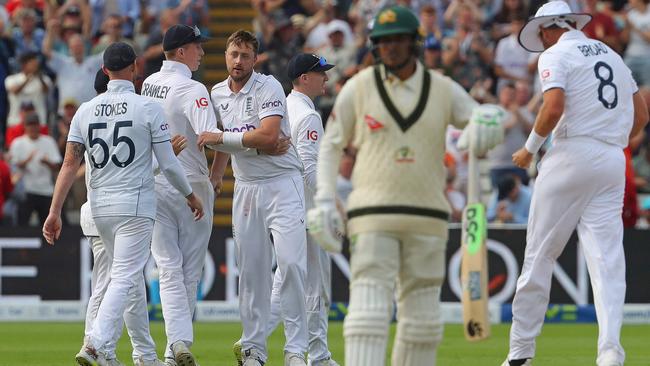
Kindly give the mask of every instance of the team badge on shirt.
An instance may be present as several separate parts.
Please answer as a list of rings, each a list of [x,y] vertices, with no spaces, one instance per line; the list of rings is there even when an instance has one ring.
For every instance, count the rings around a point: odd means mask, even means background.
[[[364,118],[365,123],[367,124],[371,131],[376,131],[381,129],[385,126],[380,122],[371,116],[367,114]]]
[[[544,69],[541,74],[542,80],[547,80],[551,75],[551,71],[548,69]]]
[[[398,149],[397,150],[395,154],[395,161],[398,163],[410,163],[414,162],[414,152],[410,147],[406,146],[403,146]]]

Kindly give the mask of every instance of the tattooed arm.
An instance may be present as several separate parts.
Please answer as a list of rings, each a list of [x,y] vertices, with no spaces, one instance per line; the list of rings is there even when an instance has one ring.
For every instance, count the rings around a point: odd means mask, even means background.
[[[75,142],[67,142],[64,160],[61,169],[57,178],[55,186],[49,213],[43,227],[43,234],[48,243],[53,244],[55,239],[58,239],[61,229],[61,220],[60,215],[64,201],[76,177],[76,173],[84,157],[85,145]]]

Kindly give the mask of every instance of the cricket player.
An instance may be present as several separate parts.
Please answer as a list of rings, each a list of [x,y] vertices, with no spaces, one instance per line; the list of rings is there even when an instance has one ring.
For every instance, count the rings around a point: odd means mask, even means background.
[[[139,286],[144,287],[143,269],[150,254],[149,248],[155,215],[155,197],[152,164],[152,151],[156,157],[161,171],[178,190],[183,193],[197,221],[203,216],[202,203],[193,192],[173,152],[167,126],[160,106],[146,98],[136,94],[133,84],[136,56],[131,46],[121,41],[108,46],[103,55],[103,69],[110,79],[107,91],[81,106],[72,121],[63,166],[57,180],[50,213],[43,227],[44,238],[51,244],[59,237],[61,229],[61,208],[85,152],[89,155],[90,178],[89,182],[91,211],[99,234],[107,254],[111,260],[110,281],[100,306],[84,351],[75,358],[79,365],[106,365],[106,350],[118,331],[127,302],[127,295]]]
[[[444,195],[445,176],[443,163],[445,150],[445,132],[449,123],[459,128],[465,127],[477,104],[458,84],[434,71],[427,69],[418,59],[419,21],[409,8],[394,5],[381,11],[376,16],[370,36],[379,63],[358,73],[345,84],[337,98],[320,147],[315,205],[308,215],[310,234],[328,251],[341,251],[342,218],[335,204],[336,181],[341,155],[350,142],[358,150],[352,177],[353,189],[348,198],[348,231],[351,243],[351,275],[349,308],[344,324],[345,350],[345,365],[364,366],[384,366],[389,326],[393,313],[394,285],[397,279],[397,331],[392,353],[392,364],[403,366],[435,365],[437,348],[441,340],[443,331],[440,309],[440,291],[444,276],[449,207]],[[503,133],[500,123],[482,125],[472,119],[469,129],[484,132],[475,135],[475,147],[482,146],[484,151],[474,151],[480,155],[501,141]]]
[[[205,206],[205,214],[201,220],[194,221],[191,213],[183,208],[184,198],[162,174],[155,177],[156,184],[157,210],[152,241],[152,252],[158,268],[160,281],[160,294],[167,338],[165,353],[166,362],[171,365],[193,366],[195,361],[189,349],[193,342],[193,332],[192,319],[196,304],[198,287],[213,226],[213,207],[215,192],[220,186],[220,180],[212,181],[204,151],[197,144],[197,136],[203,132],[221,132],[217,127],[217,121],[207,89],[203,84],[191,79],[192,72],[197,70],[204,52],[201,44],[208,39],[202,36],[197,27],[178,24],[169,28],[163,38],[163,48],[166,58],[160,71],[151,75],[143,82],[141,94],[151,98],[163,107],[171,135],[179,134],[187,139],[187,147],[177,156],[193,189]],[[213,160],[212,169],[224,170],[230,155],[221,153]],[[183,363],[174,360],[183,358]]]
[[[320,114],[316,111],[313,100],[325,93],[325,83],[329,80],[326,71],[334,67],[323,58],[312,54],[300,54],[289,60],[287,72],[294,88],[287,97],[287,109],[291,130],[291,138],[304,167],[303,176],[305,191],[306,209],[313,208],[313,197],[316,191],[316,169],[318,157],[319,143],[323,136],[323,126]],[[312,366],[339,366],[332,358],[328,348],[327,335],[331,288],[331,261],[328,253],[307,234],[307,279],[305,293],[309,337],[308,356],[308,364]],[[281,320],[280,291],[283,279],[281,271],[276,269],[271,300],[271,313],[272,317],[267,334],[271,335]]]
[[[513,303],[513,321],[510,334],[510,351],[504,365],[531,365],[535,352],[535,339],[540,333],[548,303],[553,267],[576,227],[590,276],[599,328],[597,366],[623,366],[625,354],[620,342],[623,306],[625,298],[625,263],[623,245],[622,211],[625,177],[625,159],[623,151],[630,137],[642,130],[648,120],[647,109],[629,70],[619,55],[602,42],[588,38],[580,31],[591,19],[590,15],[573,13],[564,1],[552,1],[542,5],[519,33],[519,43],[530,52],[543,52],[539,58],[538,69],[543,92],[543,102],[532,131],[524,147],[513,154],[513,163],[526,169],[548,135],[553,131],[553,145],[542,160],[531,202],[524,262]]]
[[[89,201],[87,201],[81,206],[80,215],[80,225],[90,244],[93,256],[93,265],[91,283],[91,295],[89,299],[86,312],[84,344],[77,356],[84,354],[87,340],[90,336],[93,323],[102,300],[110,281],[110,273],[111,261],[107,254],[94,222]],[[145,286],[137,286],[129,293],[128,303],[123,317],[130,337],[133,349],[133,361],[136,366],[165,366],[157,357],[155,344],[150,334],[145,290]],[[111,366],[118,366],[123,365],[116,357],[115,348],[121,335],[122,326],[118,325],[119,330],[107,346],[106,352],[106,365]],[[98,95],[107,91],[108,77],[100,68],[95,76],[94,87]],[[86,185],[89,197],[92,189],[89,184],[89,165],[85,165],[86,169]],[[86,152],[85,160],[89,163],[90,159]]]
[[[271,76],[266,76],[253,71],[259,45],[255,36],[246,31],[237,31],[228,38],[226,48],[226,64],[229,74],[228,79],[214,86],[211,92],[212,103],[219,108],[224,128],[224,133],[205,132],[199,136],[199,144],[241,150],[232,155],[232,164],[236,181],[233,206],[233,236],[236,242],[239,273],[239,301],[243,332],[241,340],[244,366],[261,366],[267,361],[266,333],[269,322],[272,281],[271,277],[273,250],[283,278],[279,291],[286,336],[285,365],[297,366],[306,364],[305,358],[308,342],[307,321],[305,303],[305,284],[307,259],[304,191],[301,162],[294,147],[281,155],[258,154],[257,149],[273,149],[281,136],[291,136],[284,92],[279,82]]]

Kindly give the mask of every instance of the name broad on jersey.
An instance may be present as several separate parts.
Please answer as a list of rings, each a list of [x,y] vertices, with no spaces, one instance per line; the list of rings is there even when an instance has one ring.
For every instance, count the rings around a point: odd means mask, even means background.
[[[607,48],[604,44],[600,43],[593,43],[595,44],[591,44],[577,45],[578,50],[586,57],[592,56],[596,56],[602,54],[607,54],[608,52]]]
[[[171,88],[170,86],[158,85],[154,84],[144,83],[142,88],[141,95],[161,99],[166,99],[167,95]]]

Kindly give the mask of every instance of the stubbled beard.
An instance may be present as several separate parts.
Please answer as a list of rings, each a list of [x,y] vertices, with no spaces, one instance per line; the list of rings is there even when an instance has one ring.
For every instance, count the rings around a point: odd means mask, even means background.
[[[230,75],[230,77],[233,81],[238,82],[245,80],[252,74],[253,70],[251,70],[251,71],[247,73],[242,75],[243,76],[236,77],[232,75]]]

